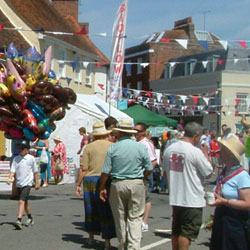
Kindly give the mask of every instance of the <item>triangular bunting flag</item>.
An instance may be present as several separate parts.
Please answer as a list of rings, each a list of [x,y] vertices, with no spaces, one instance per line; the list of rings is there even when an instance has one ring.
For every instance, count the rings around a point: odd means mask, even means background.
[[[160,93],[155,94],[157,95],[157,101],[160,102],[161,102],[162,94]]]
[[[223,46],[224,50],[227,50],[228,44],[228,42],[223,40],[219,40],[220,44]]]
[[[104,84],[96,84],[103,90],[104,90]]]
[[[185,104],[187,98],[188,97],[184,95],[180,95],[180,97],[183,103]]]
[[[234,59],[234,64],[236,64],[239,60],[240,59]]]
[[[187,49],[188,40],[186,39],[175,39],[183,48]]]
[[[223,59],[218,59],[218,64],[221,65],[222,65],[225,60]]]
[[[194,102],[196,106],[198,102],[198,98],[200,98],[196,96],[192,96],[193,102],[194,100]]]
[[[147,96],[151,98],[152,97],[152,93],[148,91],[146,91]]]
[[[141,63],[140,65],[144,68],[148,66],[150,64],[148,63]]]
[[[226,98],[224,99],[227,107],[229,107],[229,105],[230,99],[228,98]]]
[[[0,30],[1,30],[5,27],[3,25],[0,25]]]
[[[241,98],[237,98],[235,99],[236,103],[236,106],[238,106],[241,100],[239,99]]]
[[[99,36],[101,36],[106,37],[107,35],[107,33],[100,33]]]
[[[126,97],[128,96],[128,90],[126,88],[122,88],[123,95]]]
[[[74,73],[77,63],[78,62],[71,62],[71,65]]]
[[[173,95],[169,95],[169,97],[171,101],[171,103],[175,103],[175,96]]]
[[[87,66],[88,68],[89,62],[83,62],[83,66],[86,70]]]
[[[69,86],[72,79],[73,78],[66,77],[66,79],[68,86]]]
[[[140,95],[140,91],[136,90],[133,90],[135,98],[136,98]]]
[[[202,61],[203,67],[206,68],[208,63],[208,61]]]
[[[170,62],[171,69],[172,68],[176,65],[176,62]]]
[[[160,41],[160,42],[164,42],[168,44],[170,43],[170,39],[165,38],[161,38]]]
[[[246,49],[247,47],[247,45],[245,41],[236,41],[236,43],[240,44],[242,47]]]
[[[101,62],[97,62],[97,68],[100,68],[101,66]]]
[[[205,97],[203,97],[203,99],[207,106],[208,106],[209,100],[209,98]]]
[[[74,33],[74,34],[79,35],[87,35],[87,31],[85,27],[81,27],[83,28],[79,31]]]

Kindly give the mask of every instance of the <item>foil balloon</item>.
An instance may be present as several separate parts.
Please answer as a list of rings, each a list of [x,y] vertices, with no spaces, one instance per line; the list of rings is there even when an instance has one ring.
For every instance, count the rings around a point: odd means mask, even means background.
[[[0,90],[1,96],[6,96],[7,97],[11,95],[9,90],[7,86],[3,83],[0,83]]]
[[[9,90],[12,96],[19,101],[24,102],[26,99],[26,86],[24,82],[20,76],[12,63],[10,59],[7,59],[7,67],[10,72],[12,75],[8,77],[7,81]]]
[[[52,46],[49,46],[46,51],[45,54],[45,61],[43,65],[43,74],[44,76],[48,76],[51,66],[52,52]]]
[[[26,139],[32,141],[35,137],[35,136],[32,130],[28,129],[27,127],[23,127],[22,130],[23,133]]]
[[[39,69],[41,66],[41,62],[40,64],[41,58],[41,57],[39,53],[37,51],[35,47],[36,46],[32,46],[26,51],[23,58],[24,58],[24,66],[26,70],[26,74],[29,74],[34,75],[38,73],[39,73]]]
[[[0,83],[6,83],[7,81],[7,70],[5,66],[3,65],[5,64],[0,63]]]
[[[35,117],[38,122],[42,120],[47,118],[43,109],[43,108],[38,105],[32,101],[30,100],[27,101],[27,106],[31,111],[32,113]]]
[[[50,133],[48,131],[44,131],[44,132],[38,135],[38,136],[40,139],[45,140],[49,138],[50,137]]]
[[[32,90],[33,93],[41,95],[50,94],[53,92],[53,84],[50,82],[45,80],[41,80],[37,82],[33,85]]]
[[[24,110],[23,111],[23,117],[24,117],[23,121],[26,127],[30,129],[32,129],[32,131],[36,134],[40,132],[40,130],[37,124],[37,121],[33,115],[30,110],[26,109]]]
[[[4,117],[11,118],[13,117],[13,113],[12,112],[8,106],[0,106],[0,117]]]
[[[17,58],[19,55],[17,48],[14,46],[14,43],[11,43],[8,47],[7,51],[5,51],[5,57],[7,58],[14,59],[12,58]]]
[[[24,134],[22,130],[18,128],[13,127],[9,129],[9,134],[13,137],[19,139],[23,138]]]
[[[26,79],[25,84],[26,82],[26,90],[28,91],[32,91],[33,86],[36,82],[35,78],[30,73]]]

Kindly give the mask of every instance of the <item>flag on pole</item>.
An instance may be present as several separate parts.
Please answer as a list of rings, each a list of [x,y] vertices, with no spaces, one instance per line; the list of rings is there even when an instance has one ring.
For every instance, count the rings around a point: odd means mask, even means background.
[[[110,84],[109,88],[110,94],[110,100],[116,100],[121,99],[122,93],[122,75],[124,63],[125,46],[126,30],[127,15],[128,5],[128,0],[124,0],[117,12],[117,15],[113,26],[112,35],[111,61],[110,72]]]

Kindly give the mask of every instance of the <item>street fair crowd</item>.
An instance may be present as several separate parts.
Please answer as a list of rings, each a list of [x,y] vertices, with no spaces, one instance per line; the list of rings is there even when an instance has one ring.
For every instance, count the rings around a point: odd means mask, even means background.
[[[210,250],[245,250],[249,249],[250,235],[250,178],[249,173],[250,151],[250,125],[243,116],[242,123],[246,132],[235,135],[227,125],[223,123],[221,135],[214,133],[195,122],[191,122],[170,131],[158,138],[152,137],[147,131],[147,126],[140,122],[135,124],[129,119],[117,120],[110,116],[103,121],[95,122],[92,126],[92,131],[87,133],[84,127],[79,128],[79,150],[75,153],[79,155],[79,167],[76,172],[75,191],[76,195],[84,199],[85,230],[88,234],[88,245],[93,247],[95,235],[101,235],[105,242],[105,250],[112,249],[111,239],[118,237],[118,249],[140,249],[142,233],[151,229],[148,220],[152,208],[151,193],[167,192],[169,196],[169,203],[172,207],[172,249],[177,250],[188,249],[193,241],[198,237],[202,222],[203,208],[207,205],[215,207],[214,214],[205,228],[211,228]],[[33,185],[37,191],[40,187],[47,188],[51,183],[52,176],[56,185],[64,184],[64,175],[68,173],[67,156],[67,147],[59,135],[53,136],[54,149],[50,150],[49,139],[52,132],[56,131],[55,121],[63,119],[68,108],[68,104],[75,104],[76,96],[73,90],[61,86],[50,69],[51,46],[40,56],[33,46],[22,54],[11,44],[6,51],[4,60],[0,62],[0,130],[4,132],[5,137],[12,140],[12,155],[10,161],[11,166],[7,184],[13,183],[19,201],[17,220],[14,225],[17,230],[21,230],[23,226],[22,218],[25,212],[28,218],[24,226],[30,227],[35,224],[29,203],[29,195]],[[205,180],[212,176],[216,177],[213,191],[205,192]],[[36,159],[39,158],[39,170]]]

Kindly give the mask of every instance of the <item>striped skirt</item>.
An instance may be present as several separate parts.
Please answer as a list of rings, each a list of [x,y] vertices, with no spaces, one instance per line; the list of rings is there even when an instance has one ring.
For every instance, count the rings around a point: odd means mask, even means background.
[[[115,226],[111,209],[108,201],[104,203],[100,200],[99,196],[100,188],[100,176],[91,176],[87,177],[84,177],[83,186],[83,190],[84,190],[83,194],[85,211],[85,230],[90,233],[99,234],[101,233],[103,239],[110,239],[116,237]]]

